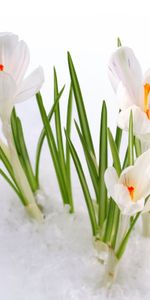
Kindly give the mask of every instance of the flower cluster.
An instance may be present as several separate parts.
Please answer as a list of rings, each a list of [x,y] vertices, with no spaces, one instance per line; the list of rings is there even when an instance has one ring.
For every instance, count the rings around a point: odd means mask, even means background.
[[[93,236],[93,242],[101,261],[105,262],[106,268],[106,274],[105,283],[111,282],[115,279],[118,265],[126,248],[128,240],[138,218],[142,215],[143,221],[143,233],[150,236],[150,116],[150,69],[143,75],[139,64],[132,50],[119,44],[119,48],[113,54],[110,59],[108,70],[110,81],[118,99],[119,109],[115,139],[108,127],[107,108],[105,101],[103,101],[101,113],[99,147],[99,156],[97,157],[87,116],[86,109],[76,71],[70,53],[68,53],[68,63],[71,82],[69,92],[67,108],[65,135],[66,139],[64,139],[62,127],[60,106],[59,102],[65,87],[59,90],[56,71],[54,67],[54,104],[47,115],[40,92],[44,79],[43,70],[40,66],[28,76],[25,75],[29,62],[29,50],[24,41],[20,41],[16,35],[9,33],[1,33],[0,38],[0,115],[5,141],[0,140],[0,158],[6,168],[7,174],[0,168],[0,173],[15,191],[28,213],[38,221],[42,221],[44,217],[44,196],[41,192],[39,176],[39,165],[41,152],[44,139],[47,139],[48,146],[55,170],[58,184],[64,205],[70,205],[70,214],[74,212],[71,177],[70,158],[73,159],[86,203]],[[43,124],[43,128],[39,137],[36,154],[35,172],[32,166],[26,145],[21,121],[15,110],[15,104],[26,100],[35,95]],[[75,120],[75,125],[83,150],[94,193],[94,200],[90,190],[88,181],[80,157],[71,139],[72,108],[73,94],[78,114],[78,124]],[[119,152],[124,130],[128,132],[128,140],[126,154],[122,163]],[[112,166],[108,166],[109,149],[112,155]],[[51,124],[51,120],[54,116],[54,130]]]

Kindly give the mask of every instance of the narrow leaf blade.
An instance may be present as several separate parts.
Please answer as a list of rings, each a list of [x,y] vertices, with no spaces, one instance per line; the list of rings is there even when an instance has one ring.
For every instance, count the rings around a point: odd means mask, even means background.
[[[107,124],[107,109],[105,101],[103,101],[102,109],[101,114],[100,133],[100,137],[99,156],[99,224],[101,228],[102,228],[104,221],[106,217],[107,211],[107,191],[104,180],[104,174],[107,168]]]
[[[116,144],[114,140],[111,132],[109,128],[108,129],[108,134],[109,142],[110,146],[113,159],[114,166],[116,170],[118,175],[120,175],[121,171],[121,166],[118,152]]]
[[[46,135],[45,128],[43,128],[39,137],[39,138],[36,151],[36,156],[35,173],[36,179],[39,185],[39,167],[41,152],[44,141]],[[50,122],[55,110],[58,103],[59,102],[64,90],[65,86],[63,86],[63,87],[59,93],[59,94],[48,115],[48,118],[49,122]]]
[[[82,167],[82,166],[76,151],[71,141],[67,135],[66,133],[66,138],[67,138],[70,149],[71,154],[75,165],[76,169],[80,182],[84,196],[86,203],[90,219],[92,228],[93,235],[95,236],[97,233],[97,223],[94,208],[90,194],[84,173]]]
[[[70,74],[75,99],[80,123],[81,128],[83,136],[90,150],[93,154],[95,157],[95,153],[92,139],[89,126],[85,108],[83,99],[79,83],[75,69],[70,53],[68,53],[68,62]]]

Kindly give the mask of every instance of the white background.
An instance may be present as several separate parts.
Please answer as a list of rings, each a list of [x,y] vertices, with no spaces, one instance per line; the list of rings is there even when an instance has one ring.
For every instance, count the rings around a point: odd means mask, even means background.
[[[67,62],[67,50],[71,52],[76,68],[80,82],[89,119],[94,142],[98,153],[99,122],[101,101],[106,98],[109,114],[109,125],[113,131],[116,123],[117,106],[115,97],[107,76],[107,67],[110,55],[116,48],[116,40],[119,35],[123,45],[127,45],[133,48],[142,65],[143,71],[150,66],[150,1],[128,1],[111,1],[65,0],[66,1],[50,0],[37,1],[32,0],[20,1],[14,0],[12,1],[1,1],[0,12],[0,31],[11,31],[18,34],[20,38],[25,40],[30,48],[31,60],[29,71],[39,65],[43,65],[45,76],[45,82],[42,89],[45,104],[48,110],[53,103],[53,67],[55,64],[58,74],[60,88],[66,82],[66,89],[61,104],[61,108],[63,124],[65,126],[65,117],[67,98],[69,83],[69,76]],[[34,151],[41,124],[38,109],[35,101],[31,100],[17,106],[23,121],[28,143],[32,142],[32,152],[30,146],[31,155],[34,159]],[[73,140],[80,145],[73,130]],[[76,117],[75,111],[74,116]]]

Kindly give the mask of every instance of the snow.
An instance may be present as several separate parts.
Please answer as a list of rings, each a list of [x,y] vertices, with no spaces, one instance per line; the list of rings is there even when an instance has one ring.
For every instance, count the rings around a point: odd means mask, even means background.
[[[121,264],[117,280],[110,290],[105,288],[101,284],[104,271],[104,266],[100,264],[97,254],[93,246],[92,239],[91,230],[83,196],[80,187],[73,165],[72,166],[72,177],[75,207],[75,214],[71,216],[68,212],[68,207],[63,207],[57,184],[53,167],[46,144],[42,153],[42,158],[40,166],[40,182],[46,196],[44,199],[42,191],[38,196],[38,202],[46,207],[44,211],[46,217],[43,224],[38,224],[30,219],[27,215],[19,200],[7,183],[0,176],[0,210],[1,214],[0,219],[0,299],[7,300],[88,300],[141,300],[139,299],[150,300],[150,294],[149,282],[150,274],[150,239],[141,237],[140,232],[140,223],[136,228],[133,234]],[[39,114],[36,103],[28,102],[21,105],[19,114],[22,120],[28,147],[32,160],[34,163],[36,141],[39,135],[41,123]],[[72,139],[75,140],[74,134]]]
[[[103,276],[104,268],[98,260],[97,255],[92,244],[91,231],[86,211],[79,202],[74,216],[68,213],[68,207],[62,207],[61,202],[56,199],[58,195],[51,197],[47,195],[46,213],[46,217],[43,224],[38,224],[27,217],[26,213],[15,195],[7,185],[3,182],[1,190],[0,212],[1,210],[0,228],[0,299],[9,300],[79,300],[84,299],[88,300],[109,299],[119,300],[134,299],[150,299],[149,285],[150,267],[149,251],[150,247],[150,239],[141,237],[139,233],[139,226],[137,226],[121,264],[120,269],[116,283],[110,289],[106,289],[100,285]]]

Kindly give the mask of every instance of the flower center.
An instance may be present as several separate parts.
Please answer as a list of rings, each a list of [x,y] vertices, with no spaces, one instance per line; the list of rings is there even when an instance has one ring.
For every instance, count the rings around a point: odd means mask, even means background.
[[[0,64],[0,71],[4,71],[4,65]]]
[[[134,194],[135,188],[133,186],[129,186],[127,187],[132,201],[134,201]]]
[[[148,118],[149,120],[150,118],[150,114],[149,101],[148,97],[150,92],[150,84],[146,83],[144,86],[144,111],[146,114]]]

